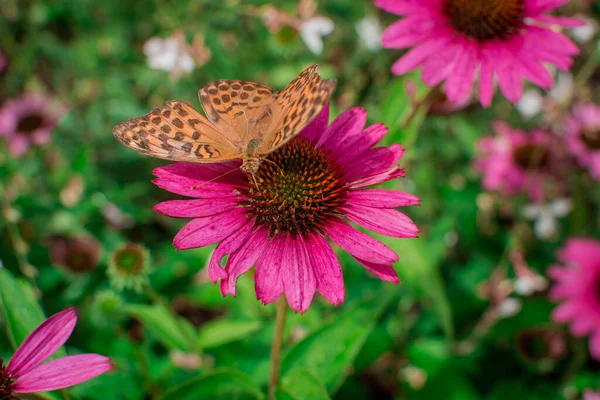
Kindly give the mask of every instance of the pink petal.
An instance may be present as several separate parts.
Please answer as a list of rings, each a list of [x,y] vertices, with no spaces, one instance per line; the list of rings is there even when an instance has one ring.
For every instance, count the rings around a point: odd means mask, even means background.
[[[457,56],[454,63],[452,73],[448,75],[445,87],[447,95],[450,101],[459,103],[462,102],[471,95],[477,65],[478,61],[476,48],[473,44],[465,40],[457,51]]]
[[[428,18],[414,17],[400,20],[389,26],[384,32],[381,39],[383,47],[399,49],[411,47],[420,42],[428,38],[437,25],[437,21]]]
[[[362,155],[379,142],[386,134],[388,130],[383,123],[377,123],[366,128],[350,146],[346,146],[343,152],[339,152],[338,161],[338,165],[345,165],[353,163],[358,157],[362,157]]]
[[[28,372],[57,351],[67,340],[70,336],[77,322],[77,316],[75,308],[70,308],[52,316],[47,319],[28,336],[19,347],[7,366],[13,378],[17,378]]]
[[[557,307],[557,308],[553,310],[552,315],[552,319],[558,322],[565,323],[569,321],[575,317],[579,313],[580,307],[576,303],[570,302],[565,302]]]
[[[227,278],[221,280],[220,288],[223,296],[230,294],[236,296],[236,284],[238,277],[250,269],[254,265],[256,261],[263,253],[269,242],[269,230],[263,227],[259,227],[251,234],[249,238],[243,240],[244,244],[228,258],[226,268]]]
[[[542,15],[535,17],[536,21],[551,25],[555,25],[564,27],[573,28],[585,26],[585,22],[580,19],[548,15]]]
[[[314,233],[309,233],[306,238],[307,245],[312,262],[313,269],[317,283],[317,289],[329,302],[336,306],[340,303],[344,302],[345,294],[342,269],[338,260],[332,248],[321,235]]]
[[[173,243],[176,249],[181,250],[202,247],[212,244],[224,239],[234,233],[246,223],[245,209],[238,208],[227,212],[209,217],[197,218],[186,224],[177,234],[174,239]]]
[[[343,151],[339,148],[349,141],[353,142],[362,131],[366,123],[367,111],[360,107],[353,107],[344,112],[336,118],[321,136],[316,147],[323,146],[338,155],[343,155]]]
[[[481,53],[480,58],[481,61],[479,78],[480,82],[480,91],[479,95],[482,106],[486,108],[490,107],[492,102],[494,92],[493,77],[493,73],[494,71],[492,58],[485,49],[481,49]]]
[[[393,237],[406,238],[416,238],[420,231],[411,219],[403,213],[393,209],[383,209],[360,206],[351,204],[343,207],[343,213],[352,221],[360,225],[377,233]]]
[[[426,59],[433,55],[445,46],[450,40],[445,34],[440,36],[435,36],[424,42],[420,45],[415,47],[408,52],[394,63],[392,67],[392,72],[396,75],[403,75],[417,68]]]
[[[380,279],[394,283],[399,283],[399,279],[397,274],[392,265],[388,263],[384,264],[379,264],[359,259],[357,260],[360,264],[368,270],[378,276]]]
[[[285,236],[281,234],[274,236],[264,252],[261,258],[257,261],[255,271],[255,287],[257,298],[265,305],[276,300],[280,297],[284,290],[283,282],[281,278],[281,273],[283,266],[283,258],[285,247]]]
[[[395,164],[399,162],[405,151],[400,144],[394,144],[388,147],[378,147],[362,153],[360,162],[353,162],[346,165],[345,178],[350,181],[373,174],[379,173],[386,170]]]
[[[551,11],[567,3],[570,0],[531,0],[525,2],[525,10],[526,16],[533,17],[546,12]]]
[[[389,169],[382,172],[371,175],[353,181],[347,186],[352,189],[353,189],[371,186],[388,181],[393,179],[400,178],[404,176],[404,169],[395,167]]]
[[[112,368],[109,358],[95,354],[82,354],[65,357],[55,360],[49,362],[31,370],[17,379],[14,384],[14,392],[22,393],[47,392],[76,385],[91,379],[108,371]]]
[[[231,254],[239,249],[246,241],[251,233],[255,222],[248,220],[246,224],[236,232],[220,242],[213,253],[209,262],[209,277],[215,284],[218,279],[224,279],[227,277],[227,273],[221,266],[221,261],[227,254]]]
[[[598,360],[600,360],[600,331],[596,331],[591,337],[589,340],[589,343],[590,353],[593,359]]]
[[[154,210],[166,216],[177,218],[193,218],[210,216],[222,213],[238,207],[236,197],[223,197],[223,198],[188,200],[174,200],[162,202],[158,204],[154,207]]]
[[[282,268],[281,275],[283,282],[285,294],[289,305],[294,311],[303,313],[307,311],[313,299],[317,284],[311,263],[311,259],[304,240],[300,235],[293,237],[289,234],[286,239],[285,249],[282,259]]]
[[[158,178],[153,181],[157,186],[170,192],[190,197],[211,199],[215,197],[222,197],[239,196],[239,188],[243,188],[244,177],[239,170],[240,162],[228,162],[230,163],[208,164],[178,163],[154,169],[154,175]],[[214,181],[210,181],[220,176],[222,176]],[[194,189],[197,185],[202,185]]]
[[[326,235],[330,237],[332,241],[356,258],[367,260],[380,263],[390,263],[398,261],[398,255],[391,249],[382,243],[368,235],[355,229],[345,222],[338,220],[331,220],[328,225],[324,230]]]
[[[354,190],[349,192],[346,196],[346,201],[349,203],[356,204],[368,207],[383,208],[392,208],[406,206],[420,205],[420,199],[417,197],[411,194],[394,190],[376,189],[368,189],[366,190]]]
[[[513,103],[517,102],[522,97],[523,83],[520,74],[520,68],[517,67],[518,61],[514,60],[509,51],[499,51],[498,58],[498,62],[496,68],[496,73],[499,86],[502,92],[509,101]]]
[[[301,133],[302,136],[307,138],[316,143],[320,138],[327,128],[329,120],[330,110],[330,106],[328,102],[319,114],[309,125],[305,127]]]

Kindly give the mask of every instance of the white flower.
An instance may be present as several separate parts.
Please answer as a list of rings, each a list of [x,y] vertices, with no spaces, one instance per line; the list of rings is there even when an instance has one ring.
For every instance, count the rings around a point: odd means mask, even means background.
[[[541,94],[538,90],[534,89],[529,89],[524,93],[522,97],[519,101],[516,106],[521,115],[526,118],[531,118],[537,115],[542,109],[544,100]]]
[[[148,65],[153,69],[161,70],[171,72],[175,71],[190,72],[194,69],[195,65],[194,61],[185,44],[178,37],[174,37],[163,39],[154,37],[145,42],[143,47],[143,51],[147,58]]]
[[[581,43],[585,43],[591,40],[595,35],[598,29],[598,25],[596,21],[586,16],[580,15],[575,16],[584,22],[584,26],[576,27],[571,29],[571,35],[575,41]]]
[[[522,307],[522,301],[516,298],[510,297],[502,301],[497,307],[497,311],[500,317],[505,318],[514,316],[519,313]]]
[[[315,54],[320,54],[323,50],[324,47],[322,37],[326,36],[332,33],[335,26],[332,20],[326,17],[321,16],[317,16],[303,22],[300,29],[300,34],[310,51]]]
[[[517,278],[514,283],[514,291],[518,294],[524,296],[529,296],[537,292],[541,292],[545,290],[548,286],[548,282],[543,276],[535,274],[536,275],[530,275]]]
[[[564,198],[559,198],[548,204],[529,204],[524,209],[524,215],[529,219],[535,221],[534,226],[534,230],[537,236],[541,239],[550,239],[557,233],[558,227],[557,219],[568,215],[572,209],[572,203],[570,199]]]
[[[381,26],[377,18],[373,16],[369,16],[359,21],[356,25],[356,30],[360,39],[365,45],[369,50],[373,51],[377,50],[381,48],[381,39],[382,31]]]
[[[550,97],[552,97],[556,102],[560,104],[564,104],[568,103],[573,96],[574,92],[574,88],[573,77],[571,73],[565,72],[559,72],[557,82],[554,86],[549,92]]]

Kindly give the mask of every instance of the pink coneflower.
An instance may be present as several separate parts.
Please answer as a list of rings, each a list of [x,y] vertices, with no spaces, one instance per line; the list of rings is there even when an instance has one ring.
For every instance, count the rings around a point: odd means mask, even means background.
[[[594,391],[593,391],[590,389],[586,389],[584,392],[582,400],[600,400],[600,392]]]
[[[43,364],[40,364],[52,355],[64,344],[71,334],[77,321],[77,317],[74,307],[51,316],[45,321],[28,336],[17,350],[8,365],[4,366],[2,358],[0,361],[0,399],[13,399],[13,394],[20,394],[53,391],[82,383],[106,372],[112,368],[109,358],[95,354],[82,354],[63,357]]]
[[[582,166],[587,167],[592,175],[596,180],[600,180],[600,106],[593,104],[583,104],[575,107],[572,116],[566,120],[566,141],[569,148]]]
[[[367,112],[357,106],[345,112],[327,127],[329,112],[327,108],[295,139],[269,155],[255,176],[256,182],[238,169],[241,163],[211,164],[178,163],[156,169],[156,184],[163,189],[197,199],[168,201],[156,205],[155,210],[172,217],[193,218],[175,237],[174,244],[177,249],[197,248],[219,242],[209,263],[209,276],[215,283],[219,278],[222,294],[236,294],[236,279],[256,263],[255,284],[257,297],[265,304],[275,301],[284,293],[291,308],[297,312],[307,310],[317,289],[334,306],[344,301],[344,287],[341,267],[326,237],[351,254],[360,264],[383,280],[398,283],[398,277],[392,265],[399,258],[394,251],[380,242],[352,227],[349,221],[380,234],[401,238],[416,238],[419,230],[410,218],[394,208],[419,204],[419,199],[413,195],[393,190],[363,189],[370,186],[404,176],[404,171],[396,165],[404,153],[400,145],[372,148],[388,131],[381,123],[365,128]],[[224,270],[219,263],[229,254]],[[229,175],[210,181],[229,170]]]
[[[555,137],[543,130],[535,130],[529,133],[512,128],[503,122],[496,122],[494,126],[495,136],[482,138],[478,143],[479,157],[475,163],[475,167],[483,173],[483,187],[488,190],[498,190],[509,196],[521,193],[526,193],[534,200],[541,200],[546,189],[553,189],[556,193],[561,187],[559,166],[562,155],[558,152]]]
[[[494,91],[494,76],[505,97],[512,102],[518,101],[522,94],[522,77],[545,89],[552,87],[554,81],[544,64],[552,64],[563,70],[569,69],[578,50],[574,43],[551,28],[555,26],[574,27],[582,24],[578,20],[547,15],[547,13],[566,3],[567,0],[375,0],[376,5],[386,11],[406,17],[387,28],[382,37],[383,47],[399,49],[413,48],[392,66],[392,73],[401,75],[423,66],[422,79],[430,87],[445,81],[445,89],[450,100],[459,102],[470,95],[475,77],[479,77],[479,96],[481,104],[487,107],[491,104]]]
[[[549,276],[556,281],[551,290],[550,295],[553,300],[562,303],[553,311],[552,318],[559,323],[570,323],[570,329],[572,334],[577,337],[590,335],[590,352],[593,358],[600,360],[600,294],[599,290],[600,284],[600,241],[583,238],[574,238],[567,241],[566,245],[558,252],[558,259],[563,265],[554,266],[549,269]]]
[[[5,139],[11,152],[15,156],[20,156],[26,152],[30,145],[43,145],[49,141],[51,132],[56,126],[63,112],[62,110],[54,105],[47,99],[37,94],[30,93],[24,94],[17,98],[7,101],[0,110],[0,136]]]

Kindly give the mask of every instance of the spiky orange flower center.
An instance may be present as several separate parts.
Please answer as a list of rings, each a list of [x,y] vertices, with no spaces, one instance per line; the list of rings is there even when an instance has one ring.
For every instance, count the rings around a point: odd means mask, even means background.
[[[581,139],[590,150],[595,151],[600,150],[600,128],[596,129],[588,129],[583,131],[581,135]]]
[[[0,400],[17,400],[12,394],[12,388],[14,380],[11,377],[3,363],[3,359],[0,358]]]
[[[518,166],[526,170],[534,170],[546,168],[550,161],[550,151],[547,147],[540,144],[533,144],[529,143],[518,147],[513,151],[513,159]]]
[[[35,113],[27,115],[20,118],[17,125],[17,132],[25,134],[30,134],[34,132],[38,129],[42,127],[44,119],[42,115]]]
[[[269,228],[272,234],[282,232],[303,234],[313,231],[318,231],[327,220],[333,217],[344,200],[344,196],[347,191],[339,168],[330,153],[321,148],[316,148],[314,142],[298,136],[289,143],[271,154],[264,160],[254,177],[249,176],[248,199],[241,204],[249,208],[249,214],[254,218],[256,225],[263,225]]]
[[[446,15],[449,19],[452,26],[458,31],[481,42],[493,39],[508,39],[520,28],[523,22],[525,6],[524,0],[447,0],[444,10]]]

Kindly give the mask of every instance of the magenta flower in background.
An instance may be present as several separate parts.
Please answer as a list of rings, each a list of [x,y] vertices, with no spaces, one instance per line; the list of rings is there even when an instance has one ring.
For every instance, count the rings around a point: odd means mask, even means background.
[[[530,133],[515,129],[503,122],[495,122],[494,127],[495,136],[481,138],[477,144],[480,155],[475,162],[475,167],[484,174],[482,184],[485,189],[499,191],[508,196],[524,193],[528,194],[530,198],[536,201],[543,200],[546,189],[553,191],[554,196],[561,192],[563,184],[561,177],[560,162],[563,157],[559,151],[556,138],[549,133],[538,129]]]
[[[475,77],[479,78],[479,99],[483,106],[490,106],[493,98],[495,77],[502,92],[508,100],[514,103],[520,99],[523,91],[523,78],[547,90],[553,86],[553,79],[545,64],[552,64],[562,70],[568,70],[573,62],[572,57],[579,53],[576,45],[553,28],[560,27],[573,27],[583,25],[579,20],[547,15],[551,11],[568,2],[566,0],[375,0],[376,6],[388,12],[406,17],[388,27],[382,37],[382,45],[387,48],[402,49],[413,48],[392,65],[392,72],[399,76],[422,66],[422,80],[430,87],[445,81],[444,88],[450,100],[459,103],[471,95]]]
[[[269,155],[253,179],[239,170],[240,162],[221,164],[178,163],[155,169],[156,185],[171,192],[196,199],[161,202],[154,209],[170,217],[193,218],[175,237],[174,244],[177,249],[197,248],[219,242],[209,263],[209,276],[215,283],[219,278],[222,295],[235,295],[237,278],[256,264],[255,283],[257,298],[265,304],[275,301],[284,293],[291,308],[298,313],[307,311],[316,290],[335,306],[344,300],[344,284],[340,264],[326,237],[353,256],[360,264],[383,280],[398,283],[398,277],[392,265],[399,258],[394,251],[377,240],[352,227],[349,221],[383,235],[401,238],[416,238],[419,230],[410,218],[395,207],[418,205],[420,200],[413,195],[394,190],[364,188],[404,176],[404,171],[396,165],[404,153],[400,145],[372,148],[386,135],[387,129],[381,123],[365,128],[367,112],[358,107],[346,111],[327,127],[329,112],[328,106],[298,137]],[[225,268],[221,268],[220,261],[229,254]],[[215,181],[211,180],[226,172],[231,172]]]
[[[4,366],[3,362],[0,358],[0,399],[11,399],[13,393],[20,394],[51,391],[68,387],[82,383],[106,372],[112,368],[109,358],[95,354],[82,354],[63,357],[43,364],[42,363],[60,348],[70,336],[77,322],[77,316],[74,307],[53,315],[47,319],[26,338],[17,350],[8,365]]]
[[[49,141],[51,132],[57,125],[64,111],[55,105],[48,99],[39,94],[29,93],[24,94],[17,98],[7,101],[0,109],[0,135],[7,143],[10,151],[14,156],[18,157],[22,155],[26,152],[30,145],[41,145],[45,144]]]
[[[558,258],[562,265],[553,266],[548,272],[555,282],[551,289],[550,296],[554,301],[562,303],[552,312],[552,319],[560,323],[570,323],[570,329],[572,334],[577,337],[590,336],[590,352],[593,358],[600,360],[600,294],[598,290],[600,283],[600,241],[584,238],[571,238],[558,253]]]
[[[593,391],[589,389],[586,389],[584,392],[582,400],[600,400],[600,392]]]
[[[596,180],[600,180],[600,106],[593,104],[583,104],[575,106],[571,117],[566,120],[566,133],[565,138],[569,149],[581,165],[589,169],[590,173]]]

